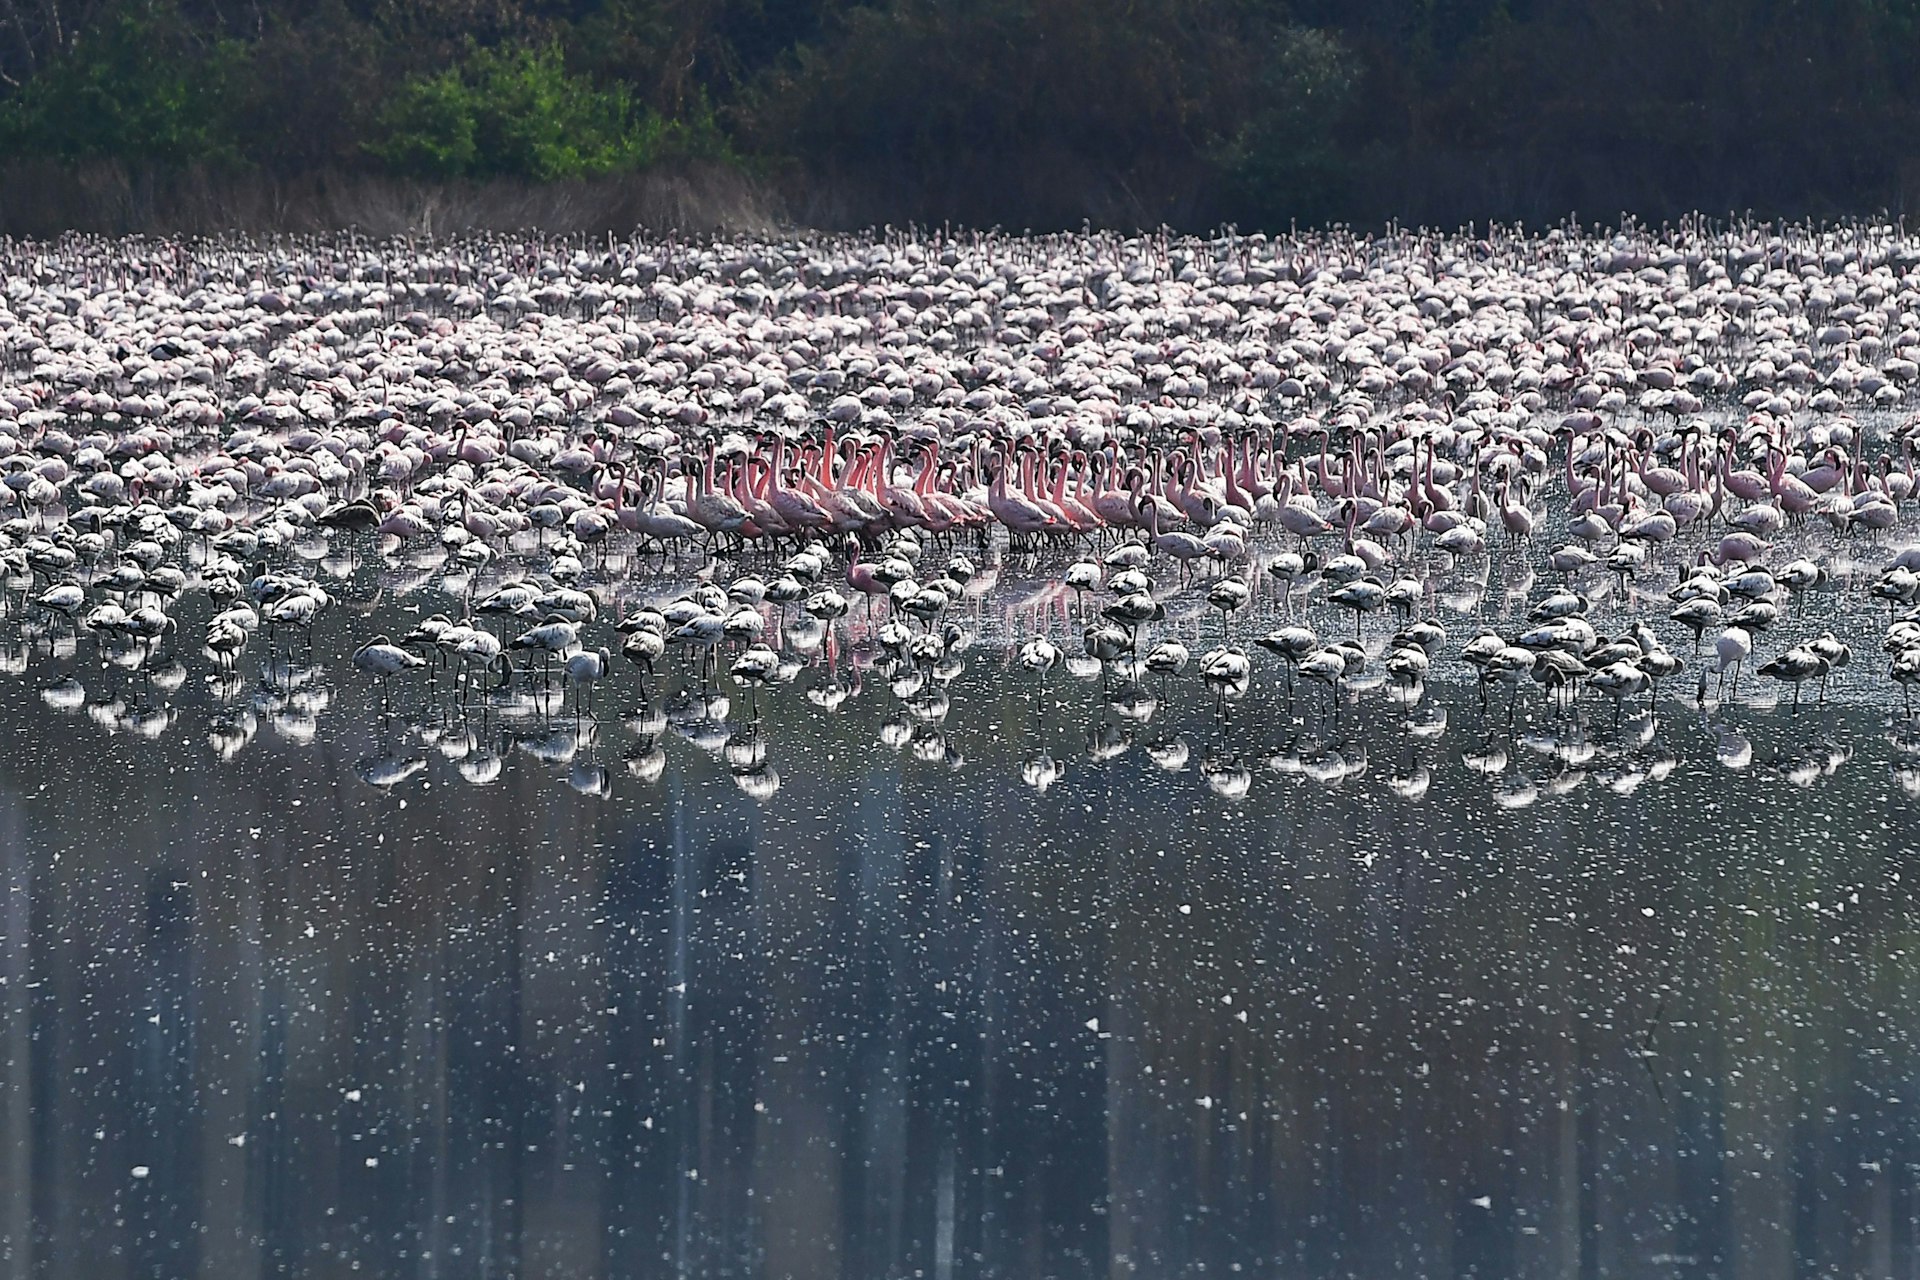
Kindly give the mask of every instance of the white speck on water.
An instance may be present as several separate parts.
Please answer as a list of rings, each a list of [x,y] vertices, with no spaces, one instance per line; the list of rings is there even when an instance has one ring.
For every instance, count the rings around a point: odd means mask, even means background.
[[[150,1166],[140,1165],[132,1166],[131,1172],[131,1176],[136,1179],[144,1179],[148,1177],[150,1173]]]

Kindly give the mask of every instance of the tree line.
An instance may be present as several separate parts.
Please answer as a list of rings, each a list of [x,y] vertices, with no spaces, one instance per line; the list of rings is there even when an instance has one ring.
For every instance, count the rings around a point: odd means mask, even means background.
[[[1825,217],[1900,211],[1920,190],[1920,0],[1133,0],[0,0],[0,154],[69,166],[109,162],[145,173],[383,173],[411,178],[554,183],[709,164],[744,169],[781,195],[795,220],[827,227],[914,222],[1021,228],[1231,224],[1273,230],[1308,224],[1676,216],[1689,210]]]

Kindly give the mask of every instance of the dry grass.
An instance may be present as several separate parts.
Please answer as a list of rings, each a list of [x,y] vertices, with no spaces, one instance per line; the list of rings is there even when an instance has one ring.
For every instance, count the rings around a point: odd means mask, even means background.
[[[198,169],[158,174],[109,163],[76,166],[21,160],[0,165],[0,234],[46,238],[67,231],[109,234],[311,233],[352,227],[374,235],[451,235],[465,232],[538,230],[549,234],[648,231],[731,234],[769,231],[785,223],[779,199],[761,184],[731,166],[702,164],[615,178],[545,184],[501,180],[432,182],[353,172],[325,171],[288,177],[258,172],[230,175]]]

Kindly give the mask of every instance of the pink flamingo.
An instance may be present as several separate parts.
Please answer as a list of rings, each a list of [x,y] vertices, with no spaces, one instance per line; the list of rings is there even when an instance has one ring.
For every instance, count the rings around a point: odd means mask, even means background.
[[[1016,535],[1030,537],[1050,530],[1056,522],[1053,516],[1019,489],[1009,490],[1007,483],[1008,459],[1002,454],[996,456],[996,462],[988,493],[988,506],[994,518]]]
[[[825,509],[807,494],[786,487],[783,481],[785,457],[785,438],[775,434],[773,455],[766,496],[767,502],[788,526],[796,530],[810,530],[822,528],[828,525],[830,518]]]

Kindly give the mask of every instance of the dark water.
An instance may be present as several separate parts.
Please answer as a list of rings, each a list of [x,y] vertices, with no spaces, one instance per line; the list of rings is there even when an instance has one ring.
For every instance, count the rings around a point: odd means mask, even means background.
[[[1875,705],[1698,708],[1670,691],[1657,721],[1590,707],[1577,733],[1440,681],[1412,712],[1377,692],[1332,718],[1262,667],[1247,698],[1218,707],[1189,678],[1144,726],[1103,705],[1100,683],[1057,676],[1042,712],[995,652],[975,651],[947,706],[889,695],[878,673],[821,667],[733,706],[724,731],[683,705],[635,733],[633,685],[605,688],[598,734],[577,735],[572,718],[469,716],[409,688],[390,717],[344,663],[221,700],[195,674],[170,698],[78,662],[86,700],[62,713],[40,691],[58,665],[0,683],[4,954],[0,958],[0,1276],[431,1276],[1912,1275],[1919,1266],[1920,1030],[1913,732]]]

